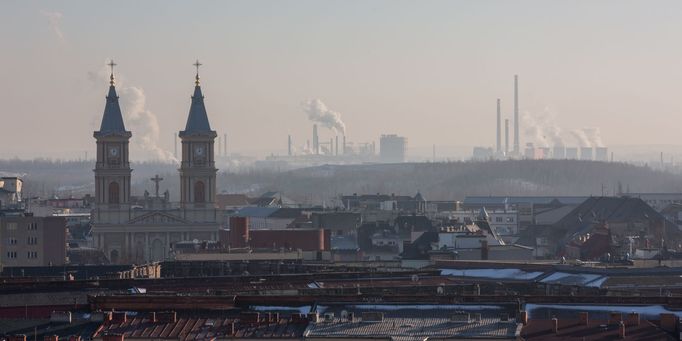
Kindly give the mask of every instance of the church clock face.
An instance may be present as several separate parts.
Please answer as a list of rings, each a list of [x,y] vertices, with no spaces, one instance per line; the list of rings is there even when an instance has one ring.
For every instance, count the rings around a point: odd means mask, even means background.
[[[206,149],[204,145],[199,145],[194,147],[194,154],[193,152],[195,162],[204,162],[206,158]]]
[[[116,146],[109,148],[109,155],[112,157],[118,157],[120,154],[119,148]]]

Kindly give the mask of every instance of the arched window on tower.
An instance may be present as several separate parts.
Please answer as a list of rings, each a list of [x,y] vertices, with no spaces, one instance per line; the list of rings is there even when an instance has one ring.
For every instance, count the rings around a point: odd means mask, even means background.
[[[198,180],[195,184],[194,189],[194,202],[199,203],[204,203],[206,202],[205,193],[205,186],[203,182]]]
[[[120,202],[120,193],[119,186],[117,182],[111,182],[109,185],[108,196],[109,200],[107,201],[111,204],[119,204]]]

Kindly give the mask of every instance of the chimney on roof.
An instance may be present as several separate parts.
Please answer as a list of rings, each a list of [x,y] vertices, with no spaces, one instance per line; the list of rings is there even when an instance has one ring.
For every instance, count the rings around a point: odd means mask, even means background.
[[[160,323],[175,323],[177,320],[177,315],[175,311],[166,311],[164,312],[159,312],[155,314],[156,321]]]
[[[59,336],[57,335],[45,335],[43,338],[44,341],[59,341]]]
[[[311,312],[307,314],[307,316],[308,320],[313,323],[317,323],[319,320],[319,316],[317,312]]]
[[[626,337],[626,329],[625,325],[622,320],[619,324],[619,336],[622,340],[623,339]]]
[[[579,315],[579,321],[580,325],[587,326],[589,323],[589,316],[588,312],[580,312]]]
[[[608,325],[618,324],[620,322],[622,322],[622,314],[618,312],[612,312],[609,315]]]
[[[68,339],[70,341],[81,341],[81,336],[79,335],[70,335]]]
[[[552,321],[552,329],[553,333],[558,334],[558,320],[555,316],[551,321]]]
[[[672,333],[676,331],[676,328],[678,320],[676,315],[671,313],[664,313],[660,314],[660,325],[661,329]]]
[[[12,335],[8,337],[8,341],[26,341],[27,338],[25,334],[15,334],[17,335]]]
[[[127,318],[126,312],[112,312],[112,316],[111,321],[115,323],[122,323],[126,322]]]
[[[111,334],[107,334],[102,336],[102,340],[105,341],[124,341],[124,335],[122,334],[113,333]]]
[[[640,314],[635,312],[632,312],[627,315],[627,319],[626,321],[627,325],[632,326],[639,326],[640,324]]]
[[[520,312],[520,320],[523,325],[527,325],[528,323],[528,312],[524,310]]]
[[[157,322],[156,313],[157,312],[150,312],[147,317],[150,323],[155,323]]]
[[[232,322],[225,323],[225,335],[228,336],[233,336],[235,333],[235,324],[233,320]]]

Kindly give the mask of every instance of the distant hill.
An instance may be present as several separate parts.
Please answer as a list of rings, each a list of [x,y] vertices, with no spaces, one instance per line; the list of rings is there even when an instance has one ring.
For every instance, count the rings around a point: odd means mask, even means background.
[[[254,195],[271,190],[279,191],[296,200],[309,203],[329,202],[340,194],[365,193],[389,193],[414,195],[418,190],[429,200],[457,200],[469,195],[601,195],[602,191],[609,196],[619,191],[644,192],[682,192],[682,175],[669,173],[631,164],[568,160],[510,160],[503,161],[383,164],[341,165],[328,165],[281,172],[258,170],[235,173],[220,171],[218,178],[219,192],[239,192]],[[93,192],[94,177],[92,170],[94,166],[93,161],[9,160],[0,160],[0,174],[22,174],[26,180],[26,188],[32,195],[71,194],[76,196]],[[161,184],[162,190],[169,189],[173,198],[177,197],[179,180],[176,165],[146,162],[133,164],[133,194],[140,194],[146,189],[152,191],[153,185],[149,178],[158,173],[166,179]]]
[[[457,200],[469,195],[599,195],[603,193],[608,195],[629,190],[633,192],[682,192],[682,176],[629,164],[571,160],[510,160],[501,161],[386,164],[334,166],[330,165],[301,169],[278,174],[273,178],[260,174],[256,183],[263,189],[278,190],[295,199],[317,201],[328,200],[339,194],[366,193],[378,193],[415,194],[418,190],[429,200]],[[234,174],[220,176],[232,186],[248,184],[248,176]]]

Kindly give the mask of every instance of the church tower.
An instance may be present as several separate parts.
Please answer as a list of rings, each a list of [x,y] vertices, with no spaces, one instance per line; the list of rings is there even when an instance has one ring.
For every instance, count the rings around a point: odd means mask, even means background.
[[[97,159],[94,171],[95,175],[95,186],[96,203],[99,208],[115,208],[120,205],[129,204],[131,181],[131,170],[129,162],[129,140],[132,135],[130,131],[126,131],[121,112],[115,87],[113,69],[116,64],[112,61],[108,64],[111,68],[110,85],[100,129],[94,133],[97,147]]]
[[[205,208],[212,207],[215,202],[216,190],[216,172],[214,157],[214,143],[217,133],[211,129],[204,103],[204,99],[200,85],[199,68],[200,64],[198,60],[194,65],[197,69],[195,80],[195,86],[185,130],[179,132],[182,146],[182,157],[180,171],[181,186],[180,195],[181,205],[185,208]]]

